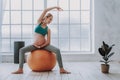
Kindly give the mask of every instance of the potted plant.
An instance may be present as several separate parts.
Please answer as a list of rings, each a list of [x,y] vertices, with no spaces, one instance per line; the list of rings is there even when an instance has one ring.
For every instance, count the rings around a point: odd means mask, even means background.
[[[110,65],[108,63],[110,62],[109,58],[115,53],[110,51],[113,49],[111,48],[115,45],[114,44],[110,46],[103,41],[103,44],[98,50],[103,59],[104,60],[99,61],[104,63],[105,64],[101,64],[101,71],[104,73],[109,73],[109,69]]]

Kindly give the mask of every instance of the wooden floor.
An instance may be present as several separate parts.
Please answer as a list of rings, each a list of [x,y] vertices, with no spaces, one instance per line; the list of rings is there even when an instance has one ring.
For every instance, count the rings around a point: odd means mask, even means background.
[[[120,63],[114,62],[110,63],[111,67],[110,68],[110,72],[109,74],[105,74],[101,73],[100,68],[100,64],[102,63],[98,62],[64,62],[64,65],[65,69],[66,69],[72,72],[71,74],[59,74],[59,71],[58,66],[54,66],[56,67],[52,70],[54,71],[48,72],[32,72],[27,65],[28,64],[25,64],[24,69],[24,74],[12,74],[10,73],[14,71],[18,68],[18,64],[8,63],[4,63],[0,64],[0,80],[120,80]]]

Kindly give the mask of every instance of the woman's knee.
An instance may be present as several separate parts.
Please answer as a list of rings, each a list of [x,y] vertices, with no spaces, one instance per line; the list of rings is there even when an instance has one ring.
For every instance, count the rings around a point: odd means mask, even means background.
[[[56,48],[55,51],[56,53],[60,53],[60,49]]]
[[[25,51],[24,47],[22,48],[20,48],[19,51],[20,53],[24,53]]]

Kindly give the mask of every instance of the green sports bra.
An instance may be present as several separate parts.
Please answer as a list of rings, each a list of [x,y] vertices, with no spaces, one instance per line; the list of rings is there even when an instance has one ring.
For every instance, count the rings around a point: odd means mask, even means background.
[[[48,26],[47,25],[44,29],[41,25],[40,23],[37,27],[36,25],[35,31],[36,33],[41,34],[44,36],[47,34],[48,30]]]

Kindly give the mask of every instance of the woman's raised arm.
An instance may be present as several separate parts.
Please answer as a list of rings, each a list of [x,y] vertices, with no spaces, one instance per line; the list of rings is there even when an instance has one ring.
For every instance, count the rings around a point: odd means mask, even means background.
[[[57,9],[59,11],[63,10],[61,8],[56,6],[57,7],[54,7],[46,8],[42,13],[38,20],[38,23],[41,23],[44,18],[44,17],[48,11],[55,9]]]

